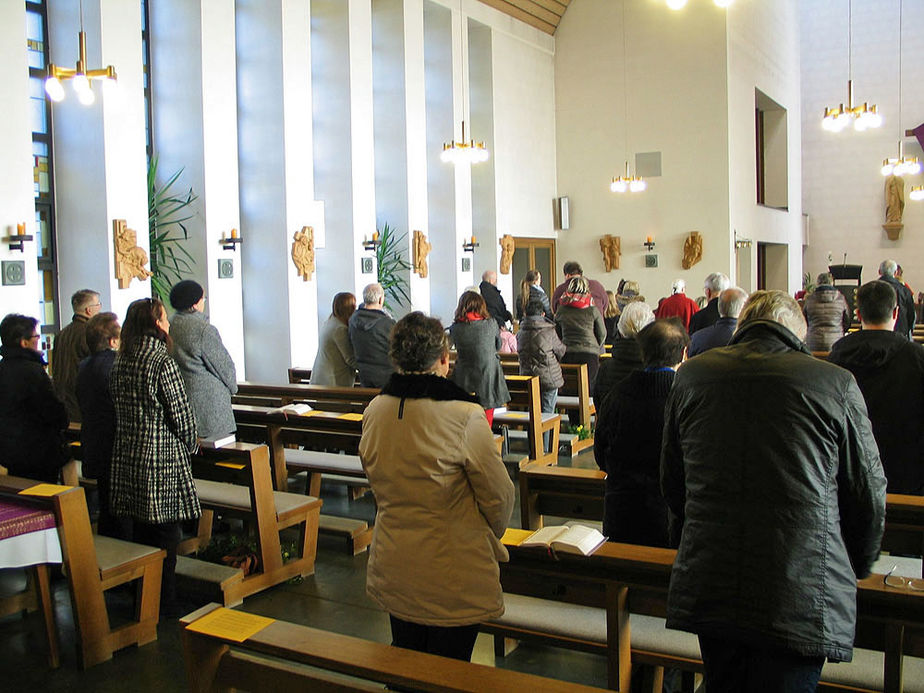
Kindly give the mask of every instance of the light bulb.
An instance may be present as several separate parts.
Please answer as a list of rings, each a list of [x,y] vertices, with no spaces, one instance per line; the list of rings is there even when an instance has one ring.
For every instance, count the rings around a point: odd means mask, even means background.
[[[95,101],[95,95],[92,89],[88,86],[85,90],[78,91],[78,99],[81,104],[85,106],[92,105]]]
[[[733,0],[714,0],[715,5],[722,8],[726,8],[731,5]]]
[[[667,5],[670,9],[675,10],[679,10],[683,8],[686,4],[687,0],[667,0]]]
[[[90,90],[90,86],[89,81],[85,74],[79,74],[79,73],[74,76],[72,82],[74,90],[77,94]]]
[[[646,182],[641,179],[634,179],[629,183],[629,188],[630,192],[641,192],[645,190],[647,186]]]
[[[46,79],[45,84],[45,90],[49,97],[52,101],[59,102],[63,100],[65,95],[64,88],[60,81],[57,77],[51,76]]]
[[[924,186],[913,186],[910,191],[909,196],[911,200],[916,201],[920,201],[924,200]]]
[[[614,192],[622,193],[626,192],[627,188],[626,181],[622,178],[617,178],[612,181],[611,186],[611,191]]]
[[[922,168],[921,163],[916,160],[914,160],[908,163],[908,169],[909,175],[915,175],[921,172]]]
[[[885,162],[881,169],[881,174],[884,176],[889,176],[893,171],[893,167],[892,163]]]

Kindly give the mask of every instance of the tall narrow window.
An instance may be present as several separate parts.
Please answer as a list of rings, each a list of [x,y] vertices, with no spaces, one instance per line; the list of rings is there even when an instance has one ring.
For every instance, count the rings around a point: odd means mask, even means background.
[[[42,335],[42,348],[50,357],[52,341],[60,326],[60,312],[57,300],[57,277],[55,231],[53,158],[52,151],[52,111],[44,90],[45,72],[48,60],[47,15],[45,0],[27,0],[26,5],[26,32],[30,85],[30,95],[32,129],[37,261],[39,277],[40,326]]]
[[[759,90],[755,90],[755,119],[757,204],[783,210],[788,210],[788,151],[787,110]]]
[[[143,90],[145,105],[146,143],[147,158],[149,163],[153,154],[153,128],[152,105],[151,70],[150,47],[150,9],[148,0],[141,0],[142,41],[143,77]]]

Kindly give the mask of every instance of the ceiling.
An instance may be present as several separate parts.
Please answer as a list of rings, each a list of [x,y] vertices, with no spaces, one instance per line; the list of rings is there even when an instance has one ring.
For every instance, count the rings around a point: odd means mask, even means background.
[[[494,8],[510,16],[526,23],[548,34],[553,35],[559,23],[571,0],[479,0],[484,4]]]

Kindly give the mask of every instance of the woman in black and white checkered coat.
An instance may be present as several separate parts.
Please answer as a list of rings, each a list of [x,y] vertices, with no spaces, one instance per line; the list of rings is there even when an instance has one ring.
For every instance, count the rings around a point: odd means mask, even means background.
[[[181,522],[199,517],[201,511],[191,471],[190,458],[197,441],[195,421],[177,363],[168,355],[169,325],[163,304],[158,299],[140,299],[130,305],[122,328],[121,345],[110,375],[110,390],[116,413],[116,426],[111,476],[111,513],[133,519],[133,541],[166,549],[162,588],[162,610],[170,610],[175,602],[175,579],[176,549],[181,537]]]

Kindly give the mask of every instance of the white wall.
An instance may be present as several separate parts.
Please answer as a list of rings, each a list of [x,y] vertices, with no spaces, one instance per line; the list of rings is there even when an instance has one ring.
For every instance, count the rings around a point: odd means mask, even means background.
[[[727,9],[729,198],[729,227],[728,246],[722,250],[730,265],[734,265],[733,234],[755,241],[750,248],[738,251],[746,256],[750,272],[738,282],[748,291],[756,289],[756,241],[789,245],[788,252],[774,257],[788,257],[788,268],[773,276],[788,276],[788,286],[776,285],[792,293],[801,288],[802,197],[801,182],[800,73],[799,14],[796,0],[776,0],[772,2],[737,2]],[[787,110],[788,170],[788,211],[756,205],[756,178],[755,87]]]
[[[880,261],[891,257],[904,267],[906,279],[916,292],[924,287],[924,202],[912,202],[908,196],[911,185],[924,185],[924,175],[907,177],[903,230],[898,241],[889,241],[881,226],[885,221],[884,180],[879,171],[883,158],[897,156],[899,133],[924,123],[924,91],[919,87],[924,79],[924,3],[904,0],[903,62],[903,106],[901,116],[898,112],[899,82],[899,0],[871,0],[853,5],[853,74],[855,102],[876,103],[884,121],[881,128],[860,133],[849,130],[833,134],[820,128],[824,108],[846,101],[847,79],[847,4],[818,0],[803,0],[800,4],[802,65],[803,211],[811,217],[810,241],[804,252],[805,271],[814,275],[826,269],[829,251],[839,264],[847,252],[847,263],[863,265],[863,281],[875,280]],[[912,137],[905,140],[905,155],[922,157],[921,149]]]
[[[613,176],[622,174],[626,157],[623,74],[622,3],[575,0],[569,6],[556,33],[555,86],[558,194],[571,197],[571,230],[559,233],[557,256],[559,267],[567,260],[578,260],[588,275],[615,289],[621,276],[637,280],[649,303],[669,294],[672,279],[685,277],[693,295],[707,273],[731,270],[726,89],[726,32],[724,11],[709,3],[691,3],[681,12],[671,12],[662,3],[630,2],[626,5],[628,73],[628,155],[634,169],[635,152],[662,152],[662,176],[648,180],[648,191],[633,195],[612,193],[608,187]],[[607,233],[622,237],[621,268],[606,275],[598,239]],[[681,268],[683,242],[693,229],[703,233],[704,259],[688,271]],[[654,236],[660,267],[645,270],[643,243],[647,235]],[[550,200],[541,206],[551,219]]]

